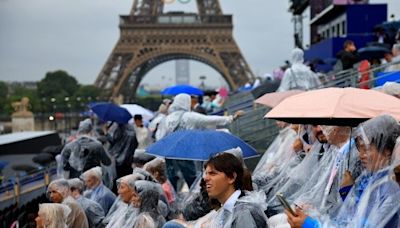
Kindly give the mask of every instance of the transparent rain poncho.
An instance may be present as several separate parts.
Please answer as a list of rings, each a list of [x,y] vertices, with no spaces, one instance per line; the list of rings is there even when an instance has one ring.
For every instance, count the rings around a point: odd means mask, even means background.
[[[158,207],[159,203],[160,194],[159,189],[159,184],[148,181],[140,180],[135,182],[136,191],[140,198],[139,214],[135,220],[133,227],[148,227],[161,228],[165,222],[165,218],[161,214]]]
[[[300,48],[295,48],[291,54],[291,63],[292,63],[291,67],[286,70],[280,84],[280,86],[277,91],[286,91],[295,89],[306,90],[315,89],[321,86],[321,83],[317,75],[307,66],[303,64],[304,60],[304,53]]]
[[[317,141],[312,146],[310,150],[302,161],[297,166],[293,167],[289,165],[283,169],[281,173],[260,189],[264,190],[267,195],[267,199],[271,199],[275,200],[274,196],[279,192],[285,195],[285,197],[293,194],[300,189],[309,178],[313,174],[317,168],[319,164],[320,155],[321,147],[325,146],[323,145]],[[270,206],[274,205],[272,202]]]
[[[95,167],[93,168],[88,170],[81,175],[81,179],[85,180],[91,176],[95,178],[100,181],[99,185],[94,187],[93,189],[89,189],[84,193],[85,197],[86,197],[100,204],[100,205],[103,209],[106,215],[113,204],[116,198],[115,194],[108,188],[103,184],[102,179],[102,169],[99,167]]]
[[[255,192],[242,192],[242,194],[245,193],[244,196],[238,198],[233,209],[233,212],[226,216],[224,220],[223,227],[230,228],[239,228],[243,227],[250,228],[264,227],[268,227],[267,222],[267,218],[264,212],[266,208],[265,200],[266,201],[264,192]],[[221,227],[221,220],[224,215],[224,209],[222,206],[218,211],[218,215],[214,217],[210,227]]]
[[[194,112],[190,112],[190,108],[191,100],[190,96],[186,94],[180,94],[175,97],[173,102],[169,108],[169,115],[160,122],[156,135],[156,139],[159,140],[165,136],[177,130],[181,130],[213,128],[219,125],[225,125],[231,123],[233,120],[233,116],[209,116]]]
[[[297,161],[296,154],[293,149],[293,145],[296,139],[301,135],[299,134],[289,126],[281,130],[276,138],[266,151],[261,159],[258,164],[253,173],[253,181],[259,189],[263,189],[266,190],[266,185],[272,182],[276,182],[275,178],[276,178],[281,174],[283,170],[286,170],[295,165]]]
[[[74,197],[78,204],[84,209],[87,219],[88,219],[89,227],[98,227],[101,223],[101,222],[104,218],[105,214],[103,209],[100,204],[81,195],[77,196],[79,197]],[[68,180],[69,185],[71,189],[75,189],[82,193],[84,189],[84,185],[83,181],[78,178],[74,178]]]
[[[87,218],[84,211],[75,200],[70,195],[70,187],[67,180],[63,179],[59,179],[51,182],[48,187],[47,192],[48,196],[53,190],[57,192],[62,196],[63,200],[62,199],[62,204],[66,205],[72,210],[69,214],[66,222],[69,227],[80,227],[84,228],[88,227],[88,223]]]
[[[138,208],[133,207],[131,203],[125,203],[119,195],[110,209],[106,217],[103,221],[103,225],[107,227],[132,227],[135,219],[139,212]],[[135,182],[144,179],[143,175],[136,173],[122,177],[117,180],[117,186],[119,187],[122,182],[126,184],[133,191],[135,191]]]
[[[71,209],[67,206],[62,204],[56,203],[42,203],[44,204],[39,204],[39,209],[38,214],[43,220],[43,225],[44,227],[53,228],[66,228],[68,227],[66,223],[69,213],[70,215]]]
[[[350,155],[356,152],[349,152],[349,147],[350,127],[329,127],[330,131],[325,131],[323,127],[324,136],[326,134],[329,143],[334,144],[324,148],[326,149],[321,159],[318,159],[318,150],[314,151],[305,161],[310,160],[307,162],[313,161],[319,161],[314,164],[311,162],[309,167],[301,165],[308,163],[303,163],[294,169],[293,176],[283,187],[279,189],[276,193],[282,193],[287,198],[290,203],[295,203],[303,206],[308,213],[329,213],[340,204],[339,188],[342,178],[343,173],[347,170],[357,170],[357,159]],[[280,207],[280,209],[274,209],[279,211],[284,210],[274,195],[268,203],[270,207]],[[356,176],[356,172],[352,172]],[[354,149],[354,141],[353,146]]]
[[[396,176],[395,169],[399,167],[399,161],[397,155],[399,149],[394,146],[400,134],[400,127],[397,121],[393,117],[386,115],[382,115],[365,122],[358,127],[355,133],[357,147],[359,151],[364,170],[362,174],[356,181],[344,202],[337,215],[332,220],[326,220],[322,219],[322,223],[327,227],[333,224],[342,227],[397,227],[400,225],[399,221],[400,205],[400,189],[399,184],[396,180]]]
[[[134,152],[137,147],[138,143],[136,137],[134,127],[129,124],[120,124],[114,123],[110,128],[107,136],[110,143],[109,153],[114,157],[117,166],[128,165],[130,166]]]
[[[65,145],[61,153],[63,160],[64,168],[68,169],[68,165],[74,169],[70,171],[70,178],[78,177],[83,172],[93,167],[103,165],[107,166],[111,164],[111,161],[109,156],[106,152],[102,144],[96,139],[89,134],[92,129],[92,124],[89,118],[85,120],[80,122],[78,132],[79,136],[73,141]]]

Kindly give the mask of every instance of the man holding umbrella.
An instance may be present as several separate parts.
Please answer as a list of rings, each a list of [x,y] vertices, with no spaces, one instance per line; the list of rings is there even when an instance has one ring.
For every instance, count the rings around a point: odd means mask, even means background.
[[[187,94],[178,94],[175,98],[169,109],[169,115],[161,121],[156,136],[157,141],[170,134],[176,131],[181,130],[197,129],[214,128],[219,125],[225,125],[230,123],[235,119],[243,114],[243,111],[238,111],[235,115],[227,116],[208,116],[195,112],[191,112],[191,97]],[[178,190],[177,187],[178,176],[177,175],[178,171],[181,171],[187,184],[190,187],[196,178],[196,173],[195,164],[193,161],[183,160],[176,160],[166,159],[167,173],[168,178],[175,189]]]

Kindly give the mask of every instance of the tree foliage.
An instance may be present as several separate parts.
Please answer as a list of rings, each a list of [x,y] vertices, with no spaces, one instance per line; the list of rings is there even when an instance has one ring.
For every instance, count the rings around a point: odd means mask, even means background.
[[[57,70],[59,71],[50,72],[46,73],[45,78],[40,81],[37,86],[38,90],[38,94],[42,97],[48,97],[50,98],[60,96],[66,97],[67,96],[73,96],[79,88],[79,85],[76,79],[63,70]]]

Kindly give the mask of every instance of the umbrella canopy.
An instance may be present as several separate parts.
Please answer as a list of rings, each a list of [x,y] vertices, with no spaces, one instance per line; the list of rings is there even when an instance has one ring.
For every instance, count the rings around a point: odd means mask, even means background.
[[[48,153],[40,153],[38,154],[32,158],[32,161],[42,166],[46,166],[47,165],[53,161],[55,161],[55,160],[52,154]]]
[[[225,132],[213,130],[185,130],[183,131],[178,131],[171,134],[150,146],[146,150],[147,153],[154,155],[172,159],[193,160],[197,160],[204,161],[209,159],[214,154],[234,148],[240,147],[243,153],[243,157],[246,158],[258,156],[256,150],[236,136]]]
[[[111,103],[98,103],[90,107],[91,109],[101,120],[106,121],[110,121],[119,123],[123,124],[128,123],[128,122],[132,117],[132,115],[124,108],[118,106],[118,105]]]
[[[176,85],[174,86],[168,87],[161,91],[161,94],[164,95],[179,95],[177,94],[183,93],[191,95],[196,95],[200,96],[204,95],[204,93],[201,89],[188,85]]]
[[[366,90],[354,88],[326,88],[324,89],[314,90],[295,95],[288,98],[283,101],[269,112],[264,117],[279,120],[291,123],[314,124],[336,125],[349,126],[355,126],[364,121],[382,114],[389,114],[400,121],[400,100],[392,96],[373,90]]]
[[[131,115],[132,116],[139,114],[142,115],[143,119],[148,121],[149,120],[153,118],[154,116],[153,112],[139,105],[135,104],[122,104],[121,107],[126,109]]]
[[[304,92],[305,91],[299,90],[288,90],[290,91],[277,92],[267,93],[262,96],[256,100],[255,99],[255,103],[265,105],[272,108],[276,106],[285,99],[291,96]]]
[[[391,52],[388,48],[381,46],[368,46],[359,49],[358,52],[360,56],[360,59],[379,59],[383,58],[385,53],[387,53]]]
[[[7,161],[0,161],[0,170],[1,170],[10,163]]]
[[[29,172],[33,171],[37,168],[28,164],[15,164],[14,166],[13,164],[11,168],[16,171],[20,171]]]

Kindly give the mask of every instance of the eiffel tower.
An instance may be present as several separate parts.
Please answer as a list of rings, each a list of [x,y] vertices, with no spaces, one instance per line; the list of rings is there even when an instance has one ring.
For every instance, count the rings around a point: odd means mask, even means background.
[[[147,72],[158,65],[171,60],[182,59],[188,59],[202,62],[213,68],[220,73],[227,82],[232,90],[255,78],[235,41],[232,34],[232,15],[223,14],[218,0],[197,0],[198,13],[183,13],[177,12],[163,13],[163,9],[165,0],[135,0],[129,15],[120,16],[120,38],[95,81],[95,85],[107,93],[112,98],[122,95],[125,101],[133,101],[140,82]]]

